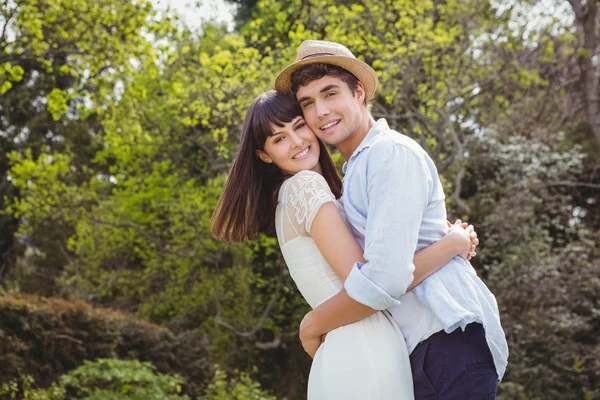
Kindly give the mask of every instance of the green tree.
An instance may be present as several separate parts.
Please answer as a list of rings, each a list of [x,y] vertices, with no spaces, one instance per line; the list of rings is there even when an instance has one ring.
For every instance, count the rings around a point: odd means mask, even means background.
[[[485,138],[472,148],[465,185],[470,194],[462,193],[474,211],[470,217],[477,222],[484,246],[473,262],[496,296],[510,347],[509,368],[500,389],[501,399],[596,398],[600,361],[599,342],[596,332],[600,325],[598,315],[600,282],[597,278],[598,262],[598,230],[586,223],[587,210],[575,205],[574,199],[580,195],[571,184],[585,176],[584,164],[587,157],[580,145],[564,146],[565,135],[552,136],[549,144],[543,144],[533,139],[513,136],[505,140]],[[597,201],[598,195],[587,199]]]
[[[63,294],[136,311],[156,322],[167,324],[178,332],[200,328],[212,346],[214,361],[229,366],[247,369],[260,362],[253,359],[259,350],[280,347],[282,342],[295,338],[297,325],[307,306],[300,300],[283,264],[274,239],[268,238],[240,247],[216,243],[209,234],[208,222],[224,179],[217,174],[226,171],[238,139],[242,114],[254,96],[267,88],[273,76],[265,74],[265,70],[272,70],[273,58],[246,46],[243,38],[208,26],[200,38],[174,39],[160,64],[151,61],[141,65],[138,73],[133,74],[118,103],[108,108],[102,123],[104,148],[96,153],[90,168],[108,173],[89,173],[89,181],[82,183],[73,181],[73,156],[69,153],[52,153],[37,157],[13,158],[13,183],[29,196],[14,201],[11,211],[29,221],[21,227],[21,235],[33,235],[32,230],[46,219],[57,218],[75,233],[63,242],[70,259],[65,266],[67,274],[58,281]]]
[[[42,154],[71,150],[73,158],[72,165],[79,173],[72,176],[75,181],[82,182],[89,178],[82,171],[102,145],[103,130],[100,121],[107,107],[119,97],[119,88],[136,68],[136,63],[157,56],[148,37],[165,35],[169,29],[170,17],[161,15],[160,20],[149,2],[125,2],[109,0],[94,1],[66,0],[54,1],[22,0],[3,2],[0,8],[0,24],[2,35],[0,39],[0,129],[3,133],[0,137],[0,207],[5,209],[4,197],[28,196],[15,190],[10,173],[8,155],[12,152],[23,157],[29,150],[35,159]],[[65,241],[72,233],[62,223],[54,226],[52,220],[38,226],[43,231],[17,241],[14,237],[20,221],[12,215],[2,215],[0,221],[0,279],[17,264],[17,259],[28,246],[38,250],[32,258],[34,273],[21,283],[27,289],[51,293],[53,281],[68,258],[65,253]],[[53,236],[45,235],[46,231],[53,231]]]
[[[136,25],[139,35],[126,42],[139,52],[116,52],[124,68],[106,69],[97,92],[67,101],[68,111],[58,119],[67,125],[95,121],[92,146],[26,146],[4,156],[10,165],[10,222],[19,226],[19,237],[48,258],[50,246],[61,249],[62,256],[44,261],[32,255],[30,263],[38,268],[49,263],[64,273],[55,281],[62,294],[132,311],[206,344],[211,360],[227,371],[244,370],[275,394],[302,399],[309,361],[296,340],[297,325],[308,308],[291,282],[273,236],[234,246],[212,240],[207,225],[237,145],[244,112],[254,96],[270,87],[276,72],[294,59],[297,46],[304,39],[324,39],[342,42],[378,71],[381,86],[371,104],[374,117],[386,117],[393,127],[412,136],[429,151],[442,173],[451,212],[461,216],[466,213],[477,223],[485,248],[475,266],[498,295],[511,346],[519,356],[501,389],[504,397],[536,398],[542,386],[557,396],[566,392],[594,393],[597,342],[590,333],[597,327],[596,314],[593,243],[598,230],[597,163],[592,145],[576,146],[591,129],[576,111],[581,92],[572,82],[576,39],[572,28],[557,21],[530,23],[528,2],[454,0],[421,2],[373,0],[340,3],[327,0],[261,0],[256,5],[252,18],[235,33],[206,24],[200,33],[172,29],[170,21],[155,14],[147,5]],[[48,86],[53,105],[44,123],[64,111],[59,93]],[[569,274],[568,285],[581,285],[583,277],[590,282],[569,294],[562,291],[560,274]],[[554,347],[559,355],[547,369],[539,368],[541,347],[546,358]],[[3,69],[15,97],[19,70]],[[580,342],[567,339],[565,326],[575,319]],[[581,259],[581,275],[572,272],[576,264],[568,255],[573,252]],[[567,368],[567,380],[559,380],[560,368]],[[91,38],[82,34],[75,43],[84,43]],[[539,310],[545,304],[552,304],[551,311]],[[536,378],[539,388],[526,384]],[[532,333],[522,336],[523,325]],[[148,30],[154,40],[144,39]],[[544,293],[531,291],[544,286]]]

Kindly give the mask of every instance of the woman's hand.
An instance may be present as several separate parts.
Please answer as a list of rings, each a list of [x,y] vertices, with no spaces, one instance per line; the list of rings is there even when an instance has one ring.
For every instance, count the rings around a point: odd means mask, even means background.
[[[324,340],[324,336],[313,334],[315,333],[311,332],[310,325],[311,311],[305,315],[305,316],[301,322],[299,329],[299,337],[304,349],[312,359],[315,355],[318,349]]]
[[[479,240],[473,226],[462,222],[459,218],[453,225],[448,220],[447,222],[449,230],[447,234],[456,241],[458,251],[458,255],[467,260],[469,260],[477,254],[475,250],[479,242]]]

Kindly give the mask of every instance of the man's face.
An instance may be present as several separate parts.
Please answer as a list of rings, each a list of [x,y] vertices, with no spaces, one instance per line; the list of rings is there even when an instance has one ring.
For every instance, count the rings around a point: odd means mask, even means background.
[[[301,86],[296,92],[296,96],[303,111],[305,119],[311,129],[320,139],[329,144],[338,146],[351,139],[353,134],[358,130],[363,117],[362,110],[365,93],[362,84],[359,84],[354,95],[346,83],[339,78],[331,75],[327,75],[320,79],[312,81],[305,86]]]

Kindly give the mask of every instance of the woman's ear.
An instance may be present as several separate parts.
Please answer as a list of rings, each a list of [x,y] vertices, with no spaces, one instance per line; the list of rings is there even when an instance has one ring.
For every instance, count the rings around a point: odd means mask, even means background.
[[[256,155],[264,162],[270,164],[273,162],[271,158],[267,155],[267,153],[261,150],[256,150]]]

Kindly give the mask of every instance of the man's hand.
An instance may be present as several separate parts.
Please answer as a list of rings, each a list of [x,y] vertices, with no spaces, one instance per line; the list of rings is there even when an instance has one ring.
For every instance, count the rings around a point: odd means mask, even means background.
[[[311,324],[312,312],[310,312],[305,315],[300,325],[300,331],[299,336],[304,349],[312,359],[315,355],[322,342],[322,338],[320,334],[316,334],[311,331]]]

